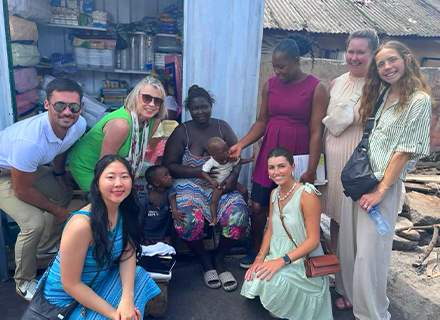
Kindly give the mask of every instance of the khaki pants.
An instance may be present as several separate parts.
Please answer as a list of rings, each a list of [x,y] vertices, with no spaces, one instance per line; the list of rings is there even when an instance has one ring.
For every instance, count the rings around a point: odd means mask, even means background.
[[[360,320],[388,320],[392,317],[388,311],[389,301],[387,294],[387,277],[390,264],[394,231],[398,213],[401,208],[402,180],[399,180],[389,189],[383,200],[378,206],[380,213],[388,222],[392,230],[384,235],[380,235],[375,226],[373,221],[365,211],[359,206],[359,202],[355,202],[343,195],[337,255],[340,260],[342,272],[336,275],[336,291],[347,298],[353,304],[353,313]]]
[[[4,211],[16,221],[20,228],[15,247],[15,258],[16,268],[14,278],[17,285],[21,285],[25,281],[29,281],[35,278],[36,274],[36,257],[37,253],[44,253],[53,248],[60,239],[63,225],[55,223],[53,215],[27,203],[22,201],[15,196],[11,180],[10,171],[1,168],[0,173],[0,209]],[[74,195],[71,189],[67,194],[52,174],[52,169],[48,167],[42,166],[37,169],[33,186],[51,201],[65,208],[68,206]]]

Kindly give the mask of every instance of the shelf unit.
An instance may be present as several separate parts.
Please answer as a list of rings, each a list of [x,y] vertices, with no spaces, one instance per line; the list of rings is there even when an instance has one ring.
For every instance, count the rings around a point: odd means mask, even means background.
[[[154,36],[160,37],[164,37],[175,38],[177,37],[177,34],[170,34],[162,33],[158,33]],[[136,32],[128,32],[128,34],[133,35],[148,35],[148,34],[144,32],[139,32],[140,31]]]
[[[89,71],[105,73],[131,74],[145,75],[149,75],[151,71],[135,70],[109,69],[105,69],[96,67],[77,67],[77,71]],[[58,24],[53,24],[48,23],[44,24],[39,24],[40,26],[49,27],[69,29],[77,29],[106,32],[108,30],[105,28],[92,27],[84,26],[68,25]],[[169,38],[177,38],[178,36],[177,34],[158,33],[154,36],[160,37]],[[45,66],[37,65],[36,68],[45,69],[51,69],[53,66]],[[143,34],[148,35],[144,32],[128,32],[128,34]]]
[[[106,69],[102,68],[86,67],[88,68],[82,67],[77,67],[77,70],[82,71],[90,71],[108,73],[112,73],[129,74],[133,74],[146,75],[150,74],[150,71],[136,70],[132,70],[112,69]]]
[[[107,30],[106,28],[92,27],[86,26],[68,25],[56,24],[52,24],[48,23],[50,24],[40,24],[38,25],[49,27],[63,28],[74,29],[79,29],[97,31],[101,31],[106,32]]]
[[[71,25],[53,24],[48,23],[44,24],[40,24],[38,25],[49,27],[50,27],[73,29],[91,30],[94,31],[101,31],[105,32],[108,30],[105,28],[94,27],[84,26]],[[158,33],[154,36],[161,37],[166,37],[173,38],[177,37],[177,34]],[[147,33],[143,32],[128,32],[128,34],[143,34],[147,35]]]
[[[107,73],[131,74],[147,75],[150,74],[150,71],[136,70],[132,70],[112,69],[108,69],[93,67],[77,67],[78,72],[79,71],[89,71]],[[44,69],[51,69],[54,67],[50,66],[36,65],[35,68]]]

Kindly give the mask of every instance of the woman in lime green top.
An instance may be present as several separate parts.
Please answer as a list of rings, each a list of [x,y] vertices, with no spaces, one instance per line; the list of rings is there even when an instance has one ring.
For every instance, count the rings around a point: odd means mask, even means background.
[[[72,174],[79,187],[84,191],[89,191],[93,176],[94,168],[99,159],[108,154],[116,154],[128,159],[133,169],[134,174],[137,178],[141,170],[146,147],[149,139],[155,132],[161,120],[166,117],[167,110],[164,103],[165,97],[165,91],[160,81],[155,78],[148,76],[135,86],[125,100],[125,106],[105,116],[81,139],[75,144],[69,154],[69,166]]]

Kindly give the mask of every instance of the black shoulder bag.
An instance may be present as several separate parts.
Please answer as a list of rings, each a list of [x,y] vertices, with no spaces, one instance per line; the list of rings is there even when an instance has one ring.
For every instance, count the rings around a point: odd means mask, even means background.
[[[368,141],[370,133],[374,127],[375,117],[376,114],[383,101],[386,90],[385,90],[380,96],[375,105],[373,114],[368,119],[366,123],[364,132],[361,140],[353,152],[350,158],[344,167],[341,174],[341,179],[344,190],[344,194],[348,197],[352,198],[355,201],[359,200],[363,195],[373,190],[375,186],[379,183],[372,170],[368,156]]]
[[[70,315],[74,312],[79,303],[75,300],[66,306],[60,307],[52,304],[45,298],[44,293],[44,289],[50,268],[52,265],[56,257],[54,257],[49,264],[48,269],[43,276],[43,280],[40,284],[34,295],[21,319],[22,320],[62,320],[69,319]],[[113,248],[114,242],[117,235],[118,230],[119,226],[119,218],[118,222],[115,228],[116,232],[112,239],[110,247],[110,252]],[[91,288],[103,268],[104,264],[98,271],[90,283]],[[86,307],[82,307],[82,315],[85,316],[86,311]]]

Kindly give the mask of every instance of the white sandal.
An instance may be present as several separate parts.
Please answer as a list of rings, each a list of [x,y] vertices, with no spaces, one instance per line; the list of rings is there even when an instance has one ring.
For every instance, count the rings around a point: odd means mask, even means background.
[[[206,286],[212,289],[216,289],[221,287],[222,283],[221,282],[218,274],[215,268],[204,273],[204,281]]]
[[[227,271],[224,272],[219,275],[219,276],[221,283],[221,285],[225,291],[229,292],[235,290],[237,287],[237,282],[231,272]]]

